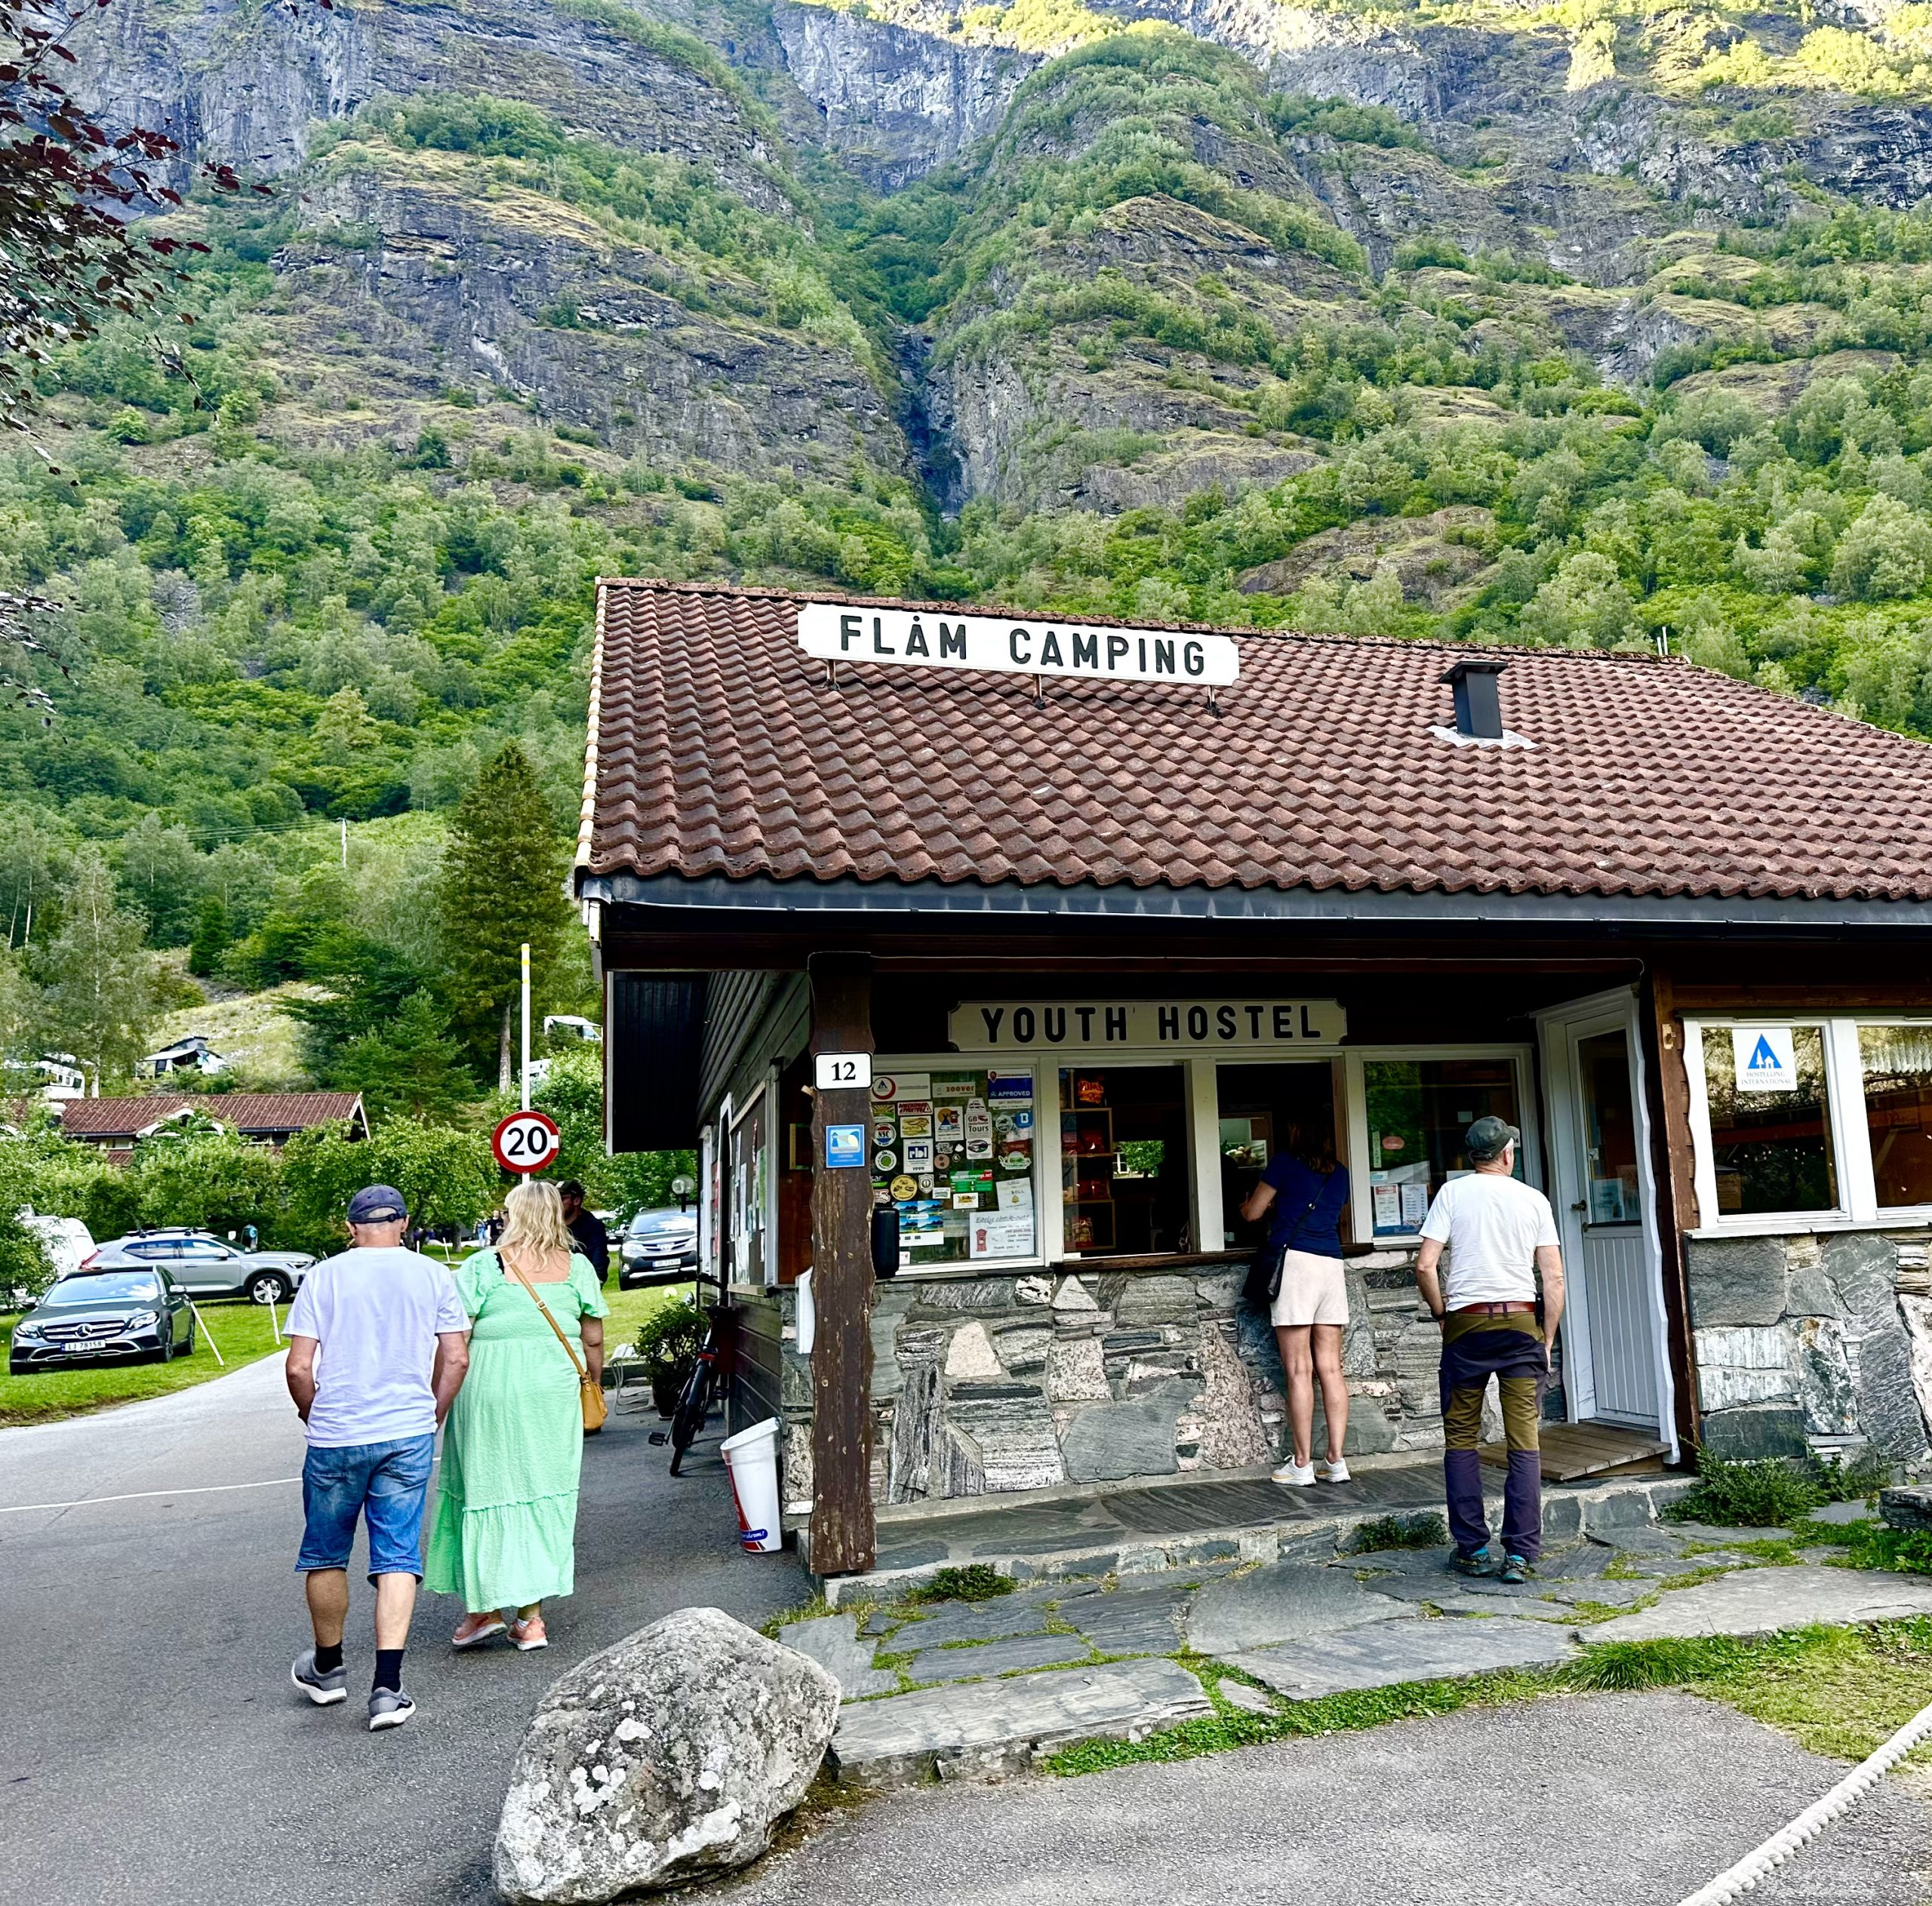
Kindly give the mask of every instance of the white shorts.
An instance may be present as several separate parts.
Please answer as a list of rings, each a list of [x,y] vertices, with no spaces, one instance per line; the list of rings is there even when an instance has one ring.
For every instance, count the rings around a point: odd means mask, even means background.
[[[1291,1250],[1284,1252],[1280,1289],[1271,1309],[1271,1322],[1277,1327],[1327,1324],[1345,1327],[1348,1320],[1348,1302],[1343,1260]]]

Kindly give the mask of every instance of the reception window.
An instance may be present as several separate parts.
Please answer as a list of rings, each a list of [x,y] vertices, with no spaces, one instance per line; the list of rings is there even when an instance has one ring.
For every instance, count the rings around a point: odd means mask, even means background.
[[[1367,1130],[1367,1182],[1365,1196],[1373,1233],[1377,1237],[1407,1236],[1418,1231],[1435,1194],[1449,1179],[1473,1169],[1462,1148],[1466,1128],[1479,1117],[1494,1114],[1519,1127],[1522,1125],[1516,1064],[1511,1058],[1365,1059],[1361,1070]],[[1526,1161],[1519,1145],[1516,1167],[1518,1176],[1525,1175]]]
[[[1183,1069],[1176,1064],[1063,1068],[1060,1072],[1061,1187],[1064,1250],[1069,1256],[1145,1255],[1183,1251],[1192,1248],[1189,1130]]]

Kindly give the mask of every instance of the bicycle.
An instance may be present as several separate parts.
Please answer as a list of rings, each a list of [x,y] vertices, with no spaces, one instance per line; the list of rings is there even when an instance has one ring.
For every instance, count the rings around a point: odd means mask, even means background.
[[[669,1474],[678,1476],[684,1456],[704,1425],[715,1403],[722,1402],[735,1368],[737,1307],[721,1301],[708,1311],[706,1336],[674,1412],[669,1437],[672,1451]],[[665,1433],[660,1431],[651,1440],[661,1442]]]

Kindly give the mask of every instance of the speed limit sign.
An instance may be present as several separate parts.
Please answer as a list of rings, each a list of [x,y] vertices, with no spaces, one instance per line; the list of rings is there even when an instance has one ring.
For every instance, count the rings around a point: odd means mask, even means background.
[[[558,1128],[551,1117],[540,1111],[522,1110],[506,1117],[494,1128],[491,1144],[497,1161],[507,1171],[520,1173],[532,1173],[543,1170],[555,1159],[561,1147]]]

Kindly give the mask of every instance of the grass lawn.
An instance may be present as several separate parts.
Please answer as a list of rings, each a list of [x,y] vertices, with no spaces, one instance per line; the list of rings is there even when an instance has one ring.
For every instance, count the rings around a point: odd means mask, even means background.
[[[54,1421],[189,1388],[225,1373],[209,1345],[210,1333],[231,1370],[257,1360],[277,1349],[268,1308],[241,1301],[198,1305],[205,1327],[197,1327],[193,1354],[163,1363],[85,1365],[30,1375],[0,1376],[0,1428]],[[0,1316],[0,1333],[9,1342],[18,1313]],[[277,1314],[285,1321],[286,1307],[278,1307]]]
[[[693,1287],[691,1283],[620,1291],[614,1282],[604,1292],[611,1311],[605,1325],[607,1357],[632,1344],[644,1320],[667,1302],[688,1301]]]

